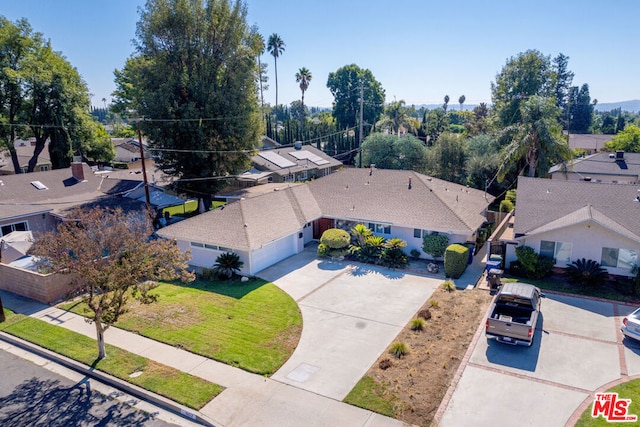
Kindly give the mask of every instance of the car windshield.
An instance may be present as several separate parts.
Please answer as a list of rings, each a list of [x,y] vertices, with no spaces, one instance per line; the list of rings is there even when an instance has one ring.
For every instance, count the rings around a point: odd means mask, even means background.
[[[629,315],[628,317],[634,320],[640,321],[640,308]]]

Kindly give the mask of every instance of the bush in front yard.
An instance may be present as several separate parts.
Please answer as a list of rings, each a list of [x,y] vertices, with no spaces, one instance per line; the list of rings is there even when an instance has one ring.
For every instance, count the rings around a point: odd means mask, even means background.
[[[447,247],[444,254],[444,262],[445,274],[447,277],[451,277],[455,279],[459,278],[464,272],[467,266],[469,257],[469,248],[463,245],[457,244],[452,244]]]
[[[348,232],[341,229],[334,228],[325,230],[323,233],[320,240],[320,243],[326,245],[330,249],[344,249],[348,247],[350,243],[350,236]]]
[[[435,259],[443,256],[447,247],[448,241],[448,237],[444,235],[436,234],[431,234],[423,237],[423,244],[422,248],[424,252],[430,255]]]
[[[574,261],[566,267],[565,274],[571,284],[576,284],[583,285],[590,288],[594,288],[604,284],[608,273],[599,263],[593,260],[587,260],[583,258]]]

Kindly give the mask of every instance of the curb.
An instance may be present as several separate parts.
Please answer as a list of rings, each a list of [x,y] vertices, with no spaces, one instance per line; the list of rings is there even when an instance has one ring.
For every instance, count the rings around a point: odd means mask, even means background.
[[[209,427],[222,427],[222,425],[214,423],[202,414],[178,403],[159,395],[95,369],[62,355],[58,354],[29,342],[8,334],[4,332],[0,332],[0,340],[49,360],[94,379],[106,384],[139,399],[146,401],[191,421],[196,422]]]

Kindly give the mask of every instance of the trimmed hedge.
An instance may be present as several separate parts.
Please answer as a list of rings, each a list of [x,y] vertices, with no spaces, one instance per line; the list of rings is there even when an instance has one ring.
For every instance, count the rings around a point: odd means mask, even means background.
[[[320,240],[320,243],[325,245],[330,249],[343,249],[347,248],[350,244],[351,239],[349,233],[341,229],[334,228],[325,230],[323,233]]]
[[[446,277],[450,277],[456,279],[462,275],[466,269],[469,257],[469,248],[459,244],[452,244],[447,247],[444,254],[444,265]]]

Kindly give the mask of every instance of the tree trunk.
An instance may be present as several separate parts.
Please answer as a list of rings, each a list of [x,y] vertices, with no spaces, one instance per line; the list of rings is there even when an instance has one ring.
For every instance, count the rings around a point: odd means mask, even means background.
[[[98,359],[103,359],[107,357],[104,338],[104,334],[105,330],[103,326],[99,320],[95,322],[97,336],[98,348]]]
[[[4,322],[6,319],[4,313],[4,311],[2,301],[0,297],[0,322]]]

